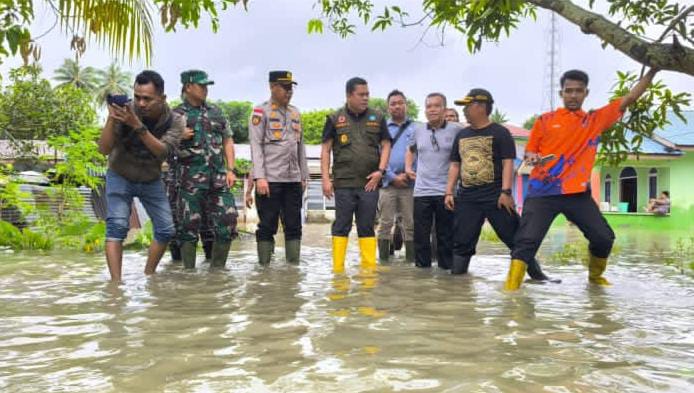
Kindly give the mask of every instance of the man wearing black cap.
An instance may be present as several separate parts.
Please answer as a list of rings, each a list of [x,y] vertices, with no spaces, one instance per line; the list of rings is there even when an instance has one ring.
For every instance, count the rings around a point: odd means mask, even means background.
[[[489,221],[498,236],[509,248],[513,248],[513,241],[519,222],[511,189],[514,173],[514,160],[516,156],[515,143],[508,129],[491,121],[489,117],[492,111],[494,100],[487,90],[477,88],[471,90],[463,99],[455,101],[455,105],[464,105],[464,115],[470,126],[460,131],[454,140],[450,161],[446,191],[445,203],[447,208],[455,211],[452,274],[466,274],[471,258],[474,254],[485,218]],[[534,259],[527,271],[533,279],[548,280]],[[454,186],[459,181],[458,195],[454,198]]]
[[[309,176],[300,113],[297,108],[289,104],[296,84],[290,71],[270,71],[269,76],[271,99],[257,106],[253,110],[249,124],[249,133],[252,161],[252,176],[255,183],[257,208],[260,221],[256,233],[257,251],[260,264],[269,264],[274,246],[274,236],[278,229],[279,218],[282,217],[285,240],[285,253],[287,262],[297,264],[300,260],[300,245],[302,233],[301,214],[302,198]]]
[[[237,213],[234,198],[230,190],[235,183],[233,133],[228,127],[223,113],[215,106],[207,103],[207,87],[213,83],[204,71],[196,70],[189,70],[181,73],[181,81],[183,85],[183,103],[174,110],[187,117],[186,128],[178,153],[179,205],[177,211],[177,239],[180,245],[181,257],[186,268],[194,268],[196,261],[196,244],[200,230],[206,226],[210,227],[214,233],[211,267],[224,267],[229,251],[232,239],[236,236]]]

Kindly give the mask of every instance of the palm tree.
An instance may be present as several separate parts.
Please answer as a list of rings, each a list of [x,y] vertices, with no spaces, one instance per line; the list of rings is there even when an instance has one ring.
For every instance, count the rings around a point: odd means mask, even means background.
[[[130,94],[131,90],[132,74],[121,69],[119,65],[114,61],[105,69],[96,71],[97,77],[97,86],[95,92],[95,99],[97,104],[102,106],[106,103],[106,99],[109,94]]]
[[[87,40],[91,40],[110,49],[114,55],[130,58],[144,58],[148,63],[151,57],[153,28],[152,11],[157,6],[155,1],[149,0],[63,0],[58,2],[49,1],[65,32],[73,36],[72,46],[79,53],[84,52]],[[171,22],[175,23],[181,14],[180,7],[171,11],[176,20]],[[162,9],[162,25],[164,11],[169,11],[170,7]]]
[[[508,122],[509,120],[506,116],[506,114],[502,112],[497,109],[495,109],[491,115],[490,118],[491,121],[498,124],[503,124]]]
[[[59,82],[58,87],[69,85],[72,85],[89,93],[93,93],[96,87],[96,70],[92,67],[81,67],[78,60],[65,59],[65,60],[62,66],[55,70],[55,74],[54,79]]]

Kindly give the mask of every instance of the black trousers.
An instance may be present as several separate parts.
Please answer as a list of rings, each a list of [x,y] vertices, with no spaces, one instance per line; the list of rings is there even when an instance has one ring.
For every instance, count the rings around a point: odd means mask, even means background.
[[[519,229],[515,236],[512,257],[526,262],[534,258],[540,245],[556,216],[561,213],[578,227],[589,242],[589,249],[592,255],[602,258],[607,258],[610,254],[615,237],[614,232],[603,216],[589,193],[586,193],[529,198],[525,200]]]
[[[335,191],[335,220],[332,225],[332,235],[335,236],[347,237],[351,229],[354,217],[356,217],[357,231],[358,237],[362,238],[367,237],[375,237],[375,233],[374,228],[379,196],[379,190],[367,192],[362,188],[337,188]]]
[[[454,235],[453,246],[453,254],[459,256],[468,257],[475,254],[477,245],[485,219],[488,221],[501,241],[512,251],[514,247],[514,239],[519,227],[519,215],[514,211],[511,215],[507,210],[497,208],[497,201],[481,202],[463,202],[456,198],[455,205]],[[533,263],[535,270],[540,270],[538,262],[533,258],[526,261],[529,266]]]
[[[445,208],[444,200],[444,196],[423,196],[414,198],[414,232],[415,254],[415,265],[421,267],[430,267],[432,262],[431,239],[432,222],[435,216],[437,248],[437,258],[438,266],[445,269],[451,268],[452,260],[452,249],[453,245],[452,232],[454,217],[453,213]]]
[[[510,214],[504,209],[499,209],[496,202],[463,202],[456,198],[455,205],[455,213],[453,251],[454,255],[465,256],[471,256],[475,254],[477,245],[485,219],[487,219],[502,242],[512,249],[514,237],[519,225],[519,218],[516,213]]]
[[[303,191],[301,182],[290,182],[286,183],[274,182],[269,183],[270,196],[256,194],[256,201],[259,218],[258,228],[256,232],[256,241],[272,241],[278,229],[278,223],[281,215],[283,221],[285,240],[294,240],[301,239],[302,234],[301,211]]]

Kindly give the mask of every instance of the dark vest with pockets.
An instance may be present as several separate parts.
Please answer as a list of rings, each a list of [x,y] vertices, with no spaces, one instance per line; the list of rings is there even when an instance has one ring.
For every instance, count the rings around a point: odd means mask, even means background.
[[[367,182],[366,176],[379,169],[381,133],[380,126],[384,116],[378,111],[367,108],[367,112],[355,119],[344,107],[329,116],[336,130],[336,135],[333,141],[333,183],[335,188],[363,188]]]

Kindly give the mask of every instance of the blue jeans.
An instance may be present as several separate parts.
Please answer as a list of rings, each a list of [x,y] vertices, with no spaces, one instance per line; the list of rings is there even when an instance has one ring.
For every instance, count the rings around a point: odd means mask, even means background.
[[[175,234],[175,229],[168,199],[162,181],[158,179],[150,182],[132,182],[109,169],[106,175],[106,197],[107,207],[106,230],[106,240],[121,242],[126,238],[129,228],[129,221],[133,198],[138,197],[152,221],[153,225],[154,238],[158,243],[166,244]]]

